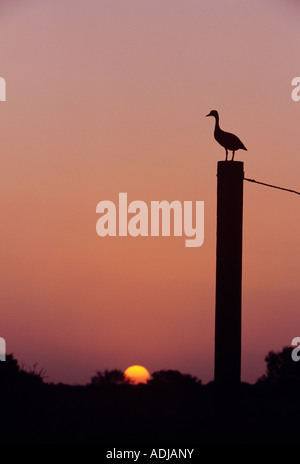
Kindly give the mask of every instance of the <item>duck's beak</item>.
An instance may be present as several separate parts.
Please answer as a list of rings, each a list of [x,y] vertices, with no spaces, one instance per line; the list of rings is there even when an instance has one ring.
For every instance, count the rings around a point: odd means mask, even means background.
[[[210,112],[209,114],[206,115],[206,117],[211,116]]]

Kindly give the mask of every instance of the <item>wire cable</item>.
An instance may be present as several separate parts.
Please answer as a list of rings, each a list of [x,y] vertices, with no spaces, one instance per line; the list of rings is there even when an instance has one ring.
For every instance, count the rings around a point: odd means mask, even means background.
[[[256,179],[245,178],[244,176],[244,180],[250,182],[255,183],[269,187],[277,189],[286,191],[300,195],[300,192],[294,190],[281,187],[265,183],[254,180]]]

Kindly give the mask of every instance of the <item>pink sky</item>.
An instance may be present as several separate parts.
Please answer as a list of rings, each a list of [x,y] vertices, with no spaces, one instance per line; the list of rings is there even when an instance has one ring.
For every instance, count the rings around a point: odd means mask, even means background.
[[[0,76],[6,78],[7,102],[0,102],[1,120],[1,297],[0,335],[6,339],[7,350],[27,365],[38,364],[46,369],[49,380],[77,383],[87,382],[96,370],[122,368],[139,363],[152,372],[163,368],[176,369],[196,375],[205,382],[213,378],[215,263],[216,231],[216,162],[225,157],[225,151],[213,140],[213,120],[204,117],[212,108],[219,111],[221,128],[237,133],[249,151],[236,153],[236,159],[245,161],[245,176],[265,182],[299,190],[300,103],[291,101],[291,78],[299,76],[300,8],[295,0],[238,1],[164,0],[48,0],[0,3]],[[242,378],[252,382],[265,371],[264,358],[269,350],[279,350],[300,334],[299,245],[299,196],[252,184],[244,183],[243,330]],[[119,192],[128,192],[128,200],[200,200],[205,201],[205,242],[201,248],[186,248],[182,237],[99,238],[96,233],[96,204],[103,199],[117,201]]]

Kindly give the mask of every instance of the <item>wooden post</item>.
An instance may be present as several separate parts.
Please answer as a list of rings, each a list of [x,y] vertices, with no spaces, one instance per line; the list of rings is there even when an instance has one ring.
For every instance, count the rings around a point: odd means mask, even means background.
[[[217,252],[216,277],[215,337],[215,374],[214,378],[216,384],[231,387],[240,384],[241,362],[241,298],[242,276],[242,231],[243,209],[243,187],[244,169],[243,162],[219,161],[218,166],[217,207]]]

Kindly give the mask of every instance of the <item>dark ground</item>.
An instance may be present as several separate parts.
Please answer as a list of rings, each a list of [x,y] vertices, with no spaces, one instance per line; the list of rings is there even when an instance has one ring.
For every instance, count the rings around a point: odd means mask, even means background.
[[[234,394],[216,392],[213,385],[181,387],[137,385],[139,386],[119,385],[75,387],[45,384],[19,388],[16,386],[2,396],[1,419],[2,426],[1,443],[83,443],[118,444],[135,443],[170,443],[174,444],[187,443],[299,443],[300,392],[242,384],[239,392]]]
[[[274,354],[266,358],[269,367],[268,374],[254,385],[242,384],[237,390],[216,388],[213,383],[205,385],[190,376],[184,376],[176,371],[161,371],[154,375],[152,383],[145,385],[130,385],[120,382],[103,384],[103,379],[100,375],[101,383],[91,383],[85,386],[72,386],[60,384],[49,384],[43,381],[41,374],[34,371],[29,372],[23,371],[11,355],[6,362],[0,362],[1,427],[0,444],[99,444],[112,445],[141,444],[145,445],[169,443],[178,446],[185,443],[202,444],[291,444],[300,443],[299,419],[300,415],[300,384],[298,376],[300,363],[291,363],[289,350],[278,354]]]

